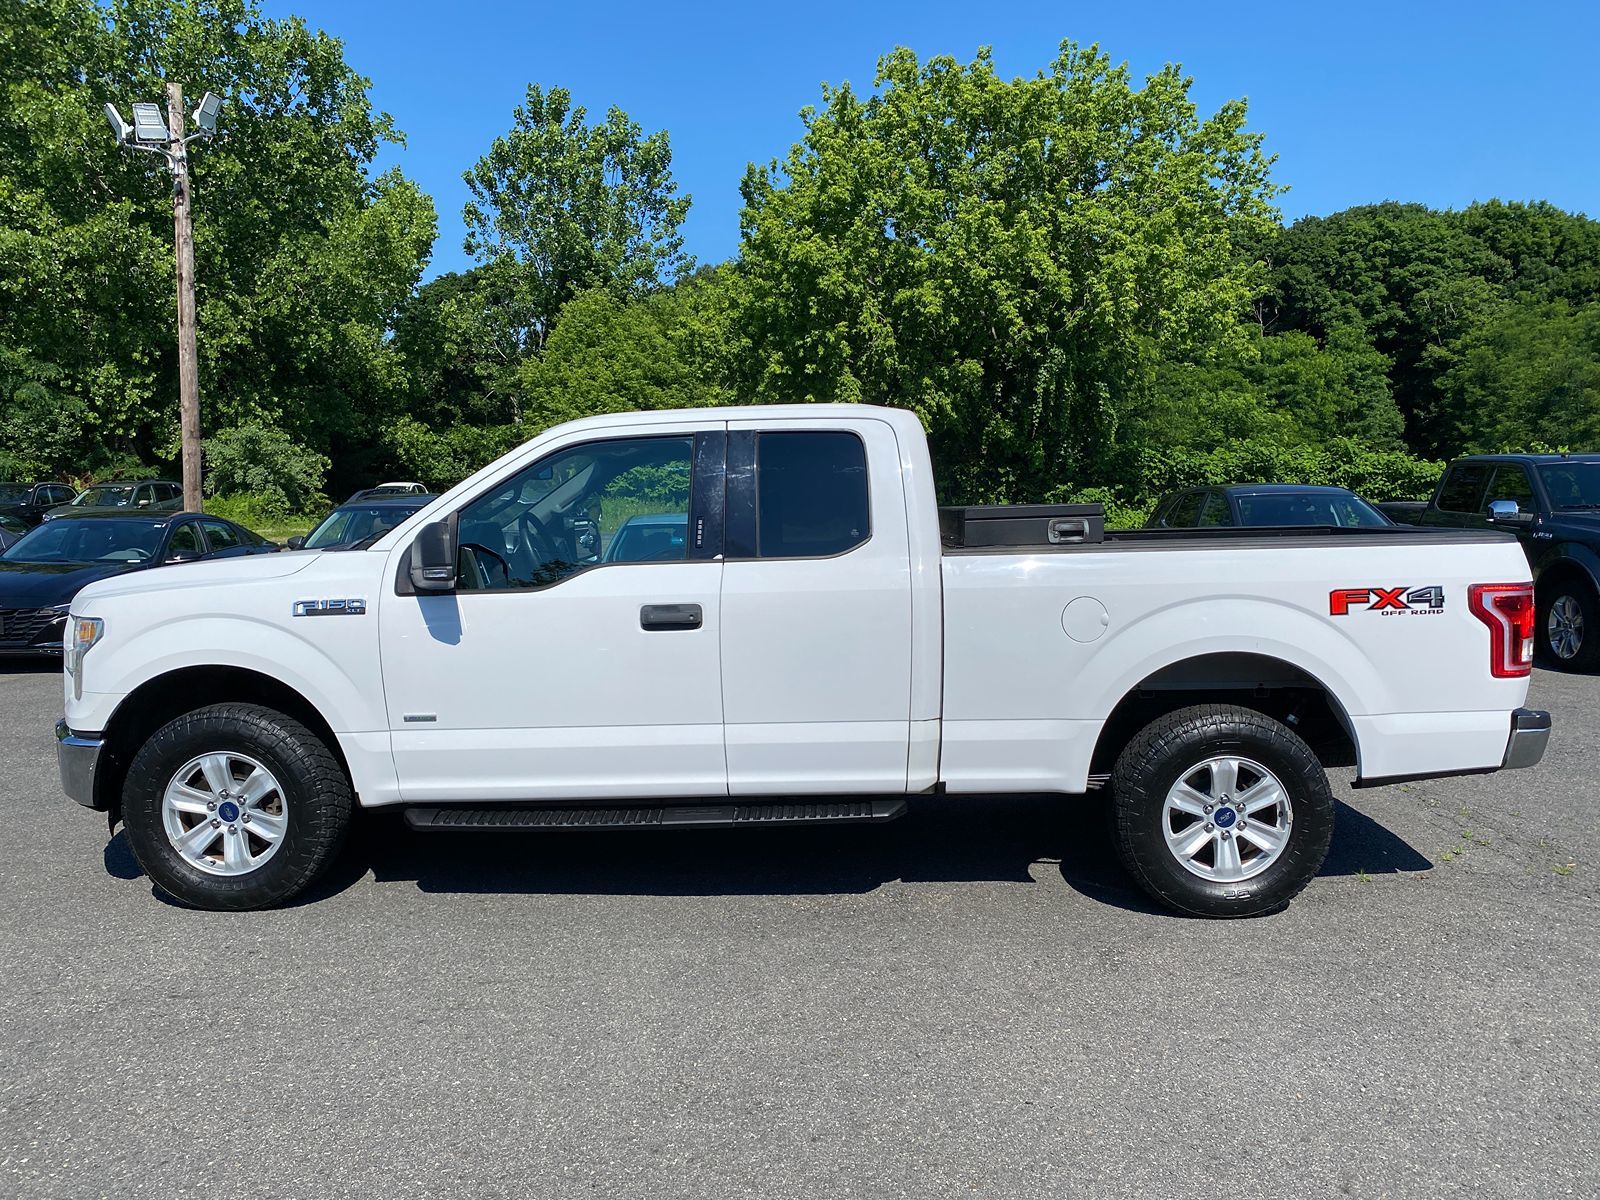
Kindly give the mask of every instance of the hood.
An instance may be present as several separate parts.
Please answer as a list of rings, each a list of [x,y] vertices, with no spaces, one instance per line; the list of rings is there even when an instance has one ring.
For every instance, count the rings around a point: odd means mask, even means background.
[[[44,608],[67,603],[86,585],[147,568],[147,563],[25,563],[0,560],[0,608]]]
[[[1567,536],[1579,538],[1600,540],[1600,510],[1555,511],[1540,520],[1535,527],[1540,531],[1555,533],[1558,537]]]
[[[256,581],[284,578],[304,569],[318,558],[317,552],[306,554],[266,554],[164,566],[138,575],[105,580],[96,584],[82,596],[85,601],[149,592],[244,585]]]

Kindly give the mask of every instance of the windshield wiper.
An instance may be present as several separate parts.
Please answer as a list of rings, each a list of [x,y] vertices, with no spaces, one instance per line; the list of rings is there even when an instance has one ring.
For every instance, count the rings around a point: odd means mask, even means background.
[[[1593,510],[1600,509],[1600,502],[1589,502],[1587,503],[1569,504],[1557,505],[1556,508],[1561,511],[1580,510]]]

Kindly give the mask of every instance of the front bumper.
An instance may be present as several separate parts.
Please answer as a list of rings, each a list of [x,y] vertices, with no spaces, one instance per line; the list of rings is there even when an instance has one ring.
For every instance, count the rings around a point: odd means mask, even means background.
[[[103,742],[100,738],[75,734],[62,719],[56,725],[58,767],[63,790],[69,798],[87,807],[97,808],[95,783]]]
[[[1530,767],[1541,761],[1549,740],[1553,721],[1548,711],[1517,709],[1512,713],[1512,726],[1501,768],[1508,769]]]

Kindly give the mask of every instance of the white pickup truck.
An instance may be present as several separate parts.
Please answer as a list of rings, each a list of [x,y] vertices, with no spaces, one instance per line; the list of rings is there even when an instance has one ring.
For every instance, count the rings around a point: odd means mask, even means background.
[[[484,469],[369,545],[176,566],[91,585],[74,602],[66,636],[66,716],[56,732],[65,792],[125,824],[133,853],[159,887],[189,905],[232,910],[279,904],[306,888],[333,858],[357,807],[401,806],[417,830],[544,831],[886,820],[926,793],[970,794],[974,821],[987,794],[1048,791],[1069,798],[1110,781],[1118,848],[1132,875],[1160,901],[1190,913],[1234,917],[1280,908],[1315,875],[1330,843],[1335,807],[1324,767],[1355,765],[1360,785],[1532,765],[1543,755],[1550,717],[1524,709],[1534,639],[1528,563],[1514,538],[1494,532],[1326,529],[1103,532],[1093,511],[1065,506],[939,510],[924,432],[913,415],[877,407],[816,405],[607,415],[553,428]]]

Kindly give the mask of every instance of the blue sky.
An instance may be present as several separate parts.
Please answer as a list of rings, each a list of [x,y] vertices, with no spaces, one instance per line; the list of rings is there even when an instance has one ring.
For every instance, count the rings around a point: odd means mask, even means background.
[[[747,162],[780,156],[800,133],[798,110],[819,99],[821,81],[870,86],[878,56],[896,45],[969,61],[978,45],[991,45],[1003,75],[1031,74],[1049,60],[1062,37],[1098,43],[1141,75],[1178,60],[1195,79],[1193,97],[1208,113],[1228,97],[1248,97],[1251,127],[1266,133],[1288,219],[1389,198],[1457,208],[1479,199],[1544,199],[1600,218],[1600,105],[1594,68],[1600,53],[1600,3],[1338,3],[1255,5],[1154,2],[1019,4],[980,2],[744,4],[493,3],[477,0],[422,4],[403,0],[267,0],[269,15],[297,14],[345,42],[347,61],[373,80],[372,98],[407,134],[407,147],[387,150],[380,165],[397,164],[435,198],[441,226],[429,275],[472,265],[462,250],[463,171],[506,129],[529,81],[564,86],[594,114],[619,105],[647,130],[668,129],[680,188],[694,197],[685,232],[688,249],[704,262],[720,261],[738,251],[738,185]]]

